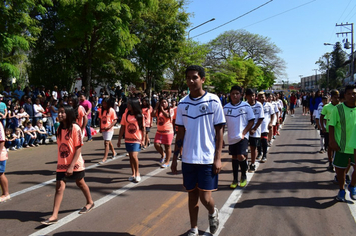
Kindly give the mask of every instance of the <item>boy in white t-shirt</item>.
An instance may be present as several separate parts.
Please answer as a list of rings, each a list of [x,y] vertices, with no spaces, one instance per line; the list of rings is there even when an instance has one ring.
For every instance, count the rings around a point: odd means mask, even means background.
[[[255,164],[257,153],[257,147],[261,145],[261,123],[263,122],[264,118],[264,110],[262,105],[260,102],[256,101],[256,96],[253,90],[251,89],[247,89],[245,93],[245,96],[247,100],[253,111],[255,117],[254,124],[250,131],[249,132],[249,141],[251,152],[251,162],[249,172],[254,172],[256,169]]]
[[[229,153],[232,157],[233,181],[229,188],[233,189],[237,187],[238,183],[238,170],[240,165],[241,170],[241,174],[240,187],[245,187],[247,183],[247,178],[246,174],[248,167],[247,161],[249,132],[254,124],[255,117],[253,111],[251,107],[247,102],[241,101],[242,93],[242,88],[238,86],[232,86],[230,93],[230,102],[224,106],[224,113],[225,115],[228,133]]]
[[[205,72],[203,68],[199,66],[189,66],[186,70],[186,81],[190,91],[189,95],[180,100],[177,109],[176,121],[175,123],[178,128],[175,147],[171,169],[175,175],[177,172],[177,158],[181,147],[183,147],[182,160],[182,166],[183,182],[184,186],[188,192],[189,209],[191,228],[188,235],[198,235],[198,220],[199,198],[209,213],[209,221],[210,231],[213,235],[217,230],[219,225],[218,210],[215,205],[211,192],[217,189],[218,183],[218,174],[221,169],[221,156],[223,137],[223,128],[225,121],[222,107],[219,98],[215,95],[204,91],[202,86],[205,81]]]

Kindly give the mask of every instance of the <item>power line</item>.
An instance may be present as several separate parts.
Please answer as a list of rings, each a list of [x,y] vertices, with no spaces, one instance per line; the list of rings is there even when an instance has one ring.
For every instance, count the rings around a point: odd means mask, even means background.
[[[351,10],[347,16],[345,18],[343,22],[347,21],[348,16],[352,13],[356,6],[356,4]]]
[[[316,1],[317,0],[314,0],[310,1],[306,3],[300,5],[285,11],[272,16],[259,21],[244,27],[241,28],[246,28],[251,26],[262,22],[270,19],[283,14],[296,9],[304,6],[311,3]]]
[[[267,2],[247,12],[242,15],[238,16],[238,17],[231,20],[210,30],[200,34],[193,37],[190,38],[194,38],[202,35],[217,29],[230,23],[238,19],[243,17],[243,16],[247,15],[268,4],[274,0],[271,0]]]
[[[344,14],[348,8],[348,7],[350,4],[352,0],[350,0],[350,1],[347,5],[342,14],[338,20],[337,22],[340,22],[341,19]]]

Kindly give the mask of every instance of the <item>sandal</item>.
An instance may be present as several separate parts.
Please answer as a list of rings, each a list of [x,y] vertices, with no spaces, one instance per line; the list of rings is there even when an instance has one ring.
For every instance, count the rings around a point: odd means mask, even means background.
[[[58,222],[57,218],[56,220],[51,220],[47,219],[43,221],[41,221],[41,224],[46,225],[51,225],[57,223]]]
[[[79,214],[85,214],[90,212],[93,208],[95,204],[93,203],[89,209],[88,208],[87,209],[85,205],[79,212]]]
[[[10,200],[11,196],[10,198],[10,195],[6,195],[8,196],[1,196],[0,199],[1,204],[3,202],[7,202],[5,201]]]

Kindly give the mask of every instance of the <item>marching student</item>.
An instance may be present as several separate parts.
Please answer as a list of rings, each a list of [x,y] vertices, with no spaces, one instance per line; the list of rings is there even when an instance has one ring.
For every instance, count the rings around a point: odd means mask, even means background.
[[[109,149],[111,150],[112,154],[112,158],[116,157],[116,153],[112,143],[111,141],[114,133],[114,128],[113,128],[117,121],[116,111],[112,108],[112,103],[108,97],[107,97],[103,99],[102,104],[102,108],[100,112],[99,111],[100,127],[100,131],[102,134],[104,141],[104,146],[105,148],[103,160],[98,163],[100,164],[104,164],[107,160]]]
[[[182,164],[183,183],[188,193],[188,202],[191,228],[188,233],[189,236],[198,236],[198,221],[199,199],[208,211],[210,233],[214,234],[218,230],[219,222],[218,210],[212,197],[212,191],[216,190],[218,186],[218,174],[221,169],[221,156],[223,136],[223,127],[225,120],[222,107],[219,98],[215,95],[203,90],[203,85],[205,81],[205,72],[203,68],[199,66],[189,66],[186,70],[186,81],[190,90],[190,94],[181,99],[178,105],[177,111],[176,124],[178,128],[175,147],[171,169],[175,175],[177,172],[177,160],[181,146],[183,147]]]
[[[130,160],[130,165],[132,172],[132,176],[129,177],[129,181],[137,182],[141,182],[141,177],[139,172],[139,168],[138,153],[141,149],[144,144],[145,130],[144,124],[144,120],[141,107],[140,102],[138,98],[130,98],[127,103],[127,111],[123,115],[121,121],[121,126],[117,146],[120,147],[121,145],[121,140],[124,134],[125,136],[125,143],[126,151],[128,152]]]
[[[334,159],[333,164],[335,168],[336,175],[340,189],[337,196],[336,195],[336,200],[344,202],[346,201],[345,198],[346,193],[345,190],[345,177],[349,163],[354,166],[355,165],[354,152],[354,140],[351,140],[354,129],[356,125],[356,89],[354,85],[349,85],[345,87],[345,94],[344,92],[345,101],[335,106],[331,113],[329,127],[329,147],[335,151]],[[355,199],[355,188],[356,174],[354,170],[352,177],[351,185],[349,185],[350,195],[351,199]]]
[[[262,103],[263,104],[264,114],[264,118],[261,124],[261,144],[258,148],[258,155],[256,158],[257,160],[261,160],[262,163],[266,163],[267,159],[268,137],[269,133],[272,133],[272,122],[274,118],[275,114],[275,112],[274,108],[271,103],[267,102],[264,92],[260,92],[258,95],[258,101]]]
[[[58,154],[56,176],[56,188],[52,215],[47,219],[41,222],[43,225],[49,225],[57,223],[59,210],[62,200],[67,180],[75,180],[77,185],[82,191],[86,199],[86,204],[79,212],[79,214],[84,214],[89,212],[93,209],[94,205],[89,188],[84,180],[85,170],[84,161],[82,157],[81,150],[83,143],[82,135],[80,127],[76,123],[76,117],[73,108],[68,105],[58,108],[58,117],[60,124],[58,128],[57,135]]]
[[[254,124],[255,117],[253,111],[251,107],[247,102],[241,101],[242,93],[242,88],[238,86],[233,86],[230,91],[230,103],[226,104],[223,108],[228,132],[229,154],[232,156],[233,181],[229,188],[235,189],[238,185],[238,170],[240,165],[241,170],[241,174],[240,187],[245,187],[247,183],[247,176],[246,174],[248,167],[247,161],[249,132]]]
[[[323,110],[323,106],[327,104],[328,102],[328,98],[325,96],[322,97],[322,102],[318,105],[318,109],[315,112],[315,118],[316,124],[320,133],[320,145],[321,149],[320,149],[319,153],[324,153],[324,152],[326,149],[325,140],[324,142],[325,136],[325,132],[324,134],[322,127],[325,125],[323,124],[322,126],[320,118],[322,110]]]
[[[0,169],[0,185],[2,190],[2,194],[0,198],[0,202],[4,202],[10,199],[11,198],[9,193],[8,184],[8,180],[6,176],[5,175],[6,164],[8,159],[8,153],[5,146],[5,134],[3,125],[0,123]]]
[[[333,149],[329,148],[329,129],[330,119],[331,113],[334,107],[339,104],[339,98],[340,94],[338,90],[332,90],[330,96],[331,94],[331,99],[330,97],[331,102],[323,106],[323,107],[320,118],[320,123],[322,126],[322,130],[324,134],[325,141],[325,145],[327,148],[327,153],[329,164],[328,170],[333,172],[334,168],[332,164],[332,159],[334,155]]]
[[[249,132],[249,141],[251,153],[251,162],[249,172],[254,172],[256,169],[255,163],[257,154],[257,147],[261,146],[261,123],[263,122],[264,118],[264,110],[262,105],[260,102],[256,101],[256,96],[252,89],[247,89],[245,93],[245,96],[247,100],[253,111],[255,117],[253,126]]]

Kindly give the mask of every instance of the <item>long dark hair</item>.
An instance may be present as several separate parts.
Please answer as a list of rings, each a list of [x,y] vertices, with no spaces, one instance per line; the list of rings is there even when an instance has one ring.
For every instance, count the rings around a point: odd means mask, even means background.
[[[151,106],[149,100],[148,96],[147,98],[146,96],[144,99],[143,97],[142,104],[142,108],[147,108],[148,110]],[[144,105],[144,102],[146,102],[146,105]]]
[[[76,119],[78,116],[79,100],[79,99],[75,94],[71,94],[69,97],[69,101],[70,100],[72,101],[72,105],[75,115]]]
[[[66,118],[65,120],[60,122],[60,124],[58,128],[57,137],[60,138],[61,138],[61,132],[63,129],[67,129],[69,131],[68,134],[70,137],[72,132],[73,127],[73,123],[74,125],[76,122],[76,118],[74,110],[72,106],[68,105],[62,105],[64,106],[60,106],[59,109],[63,107],[66,114]],[[63,127],[65,126],[66,128]]]
[[[106,110],[108,115],[110,108],[114,107],[112,105],[112,100],[109,98],[107,97],[103,99],[101,104],[105,103],[104,102],[108,105],[106,106],[108,107],[104,108],[103,104],[101,110],[101,115],[103,115],[104,110]]]
[[[164,100],[166,100],[168,104],[167,108],[165,109],[168,110],[170,109],[170,105],[167,98],[162,97],[161,99],[160,97],[159,104],[157,112],[157,118],[159,116],[162,111],[161,108],[161,102]],[[169,114],[170,116],[170,111]]]
[[[144,131],[143,122],[143,118],[142,111],[139,99],[137,98],[130,98],[128,101],[128,102],[132,108],[132,113],[134,114],[131,114],[131,111],[129,110],[127,115],[126,118],[127,123],[128,121],[127,119],[128,115],[129,115],[134,115],[136,119],[139,126],[139,129],[142,131]]]

